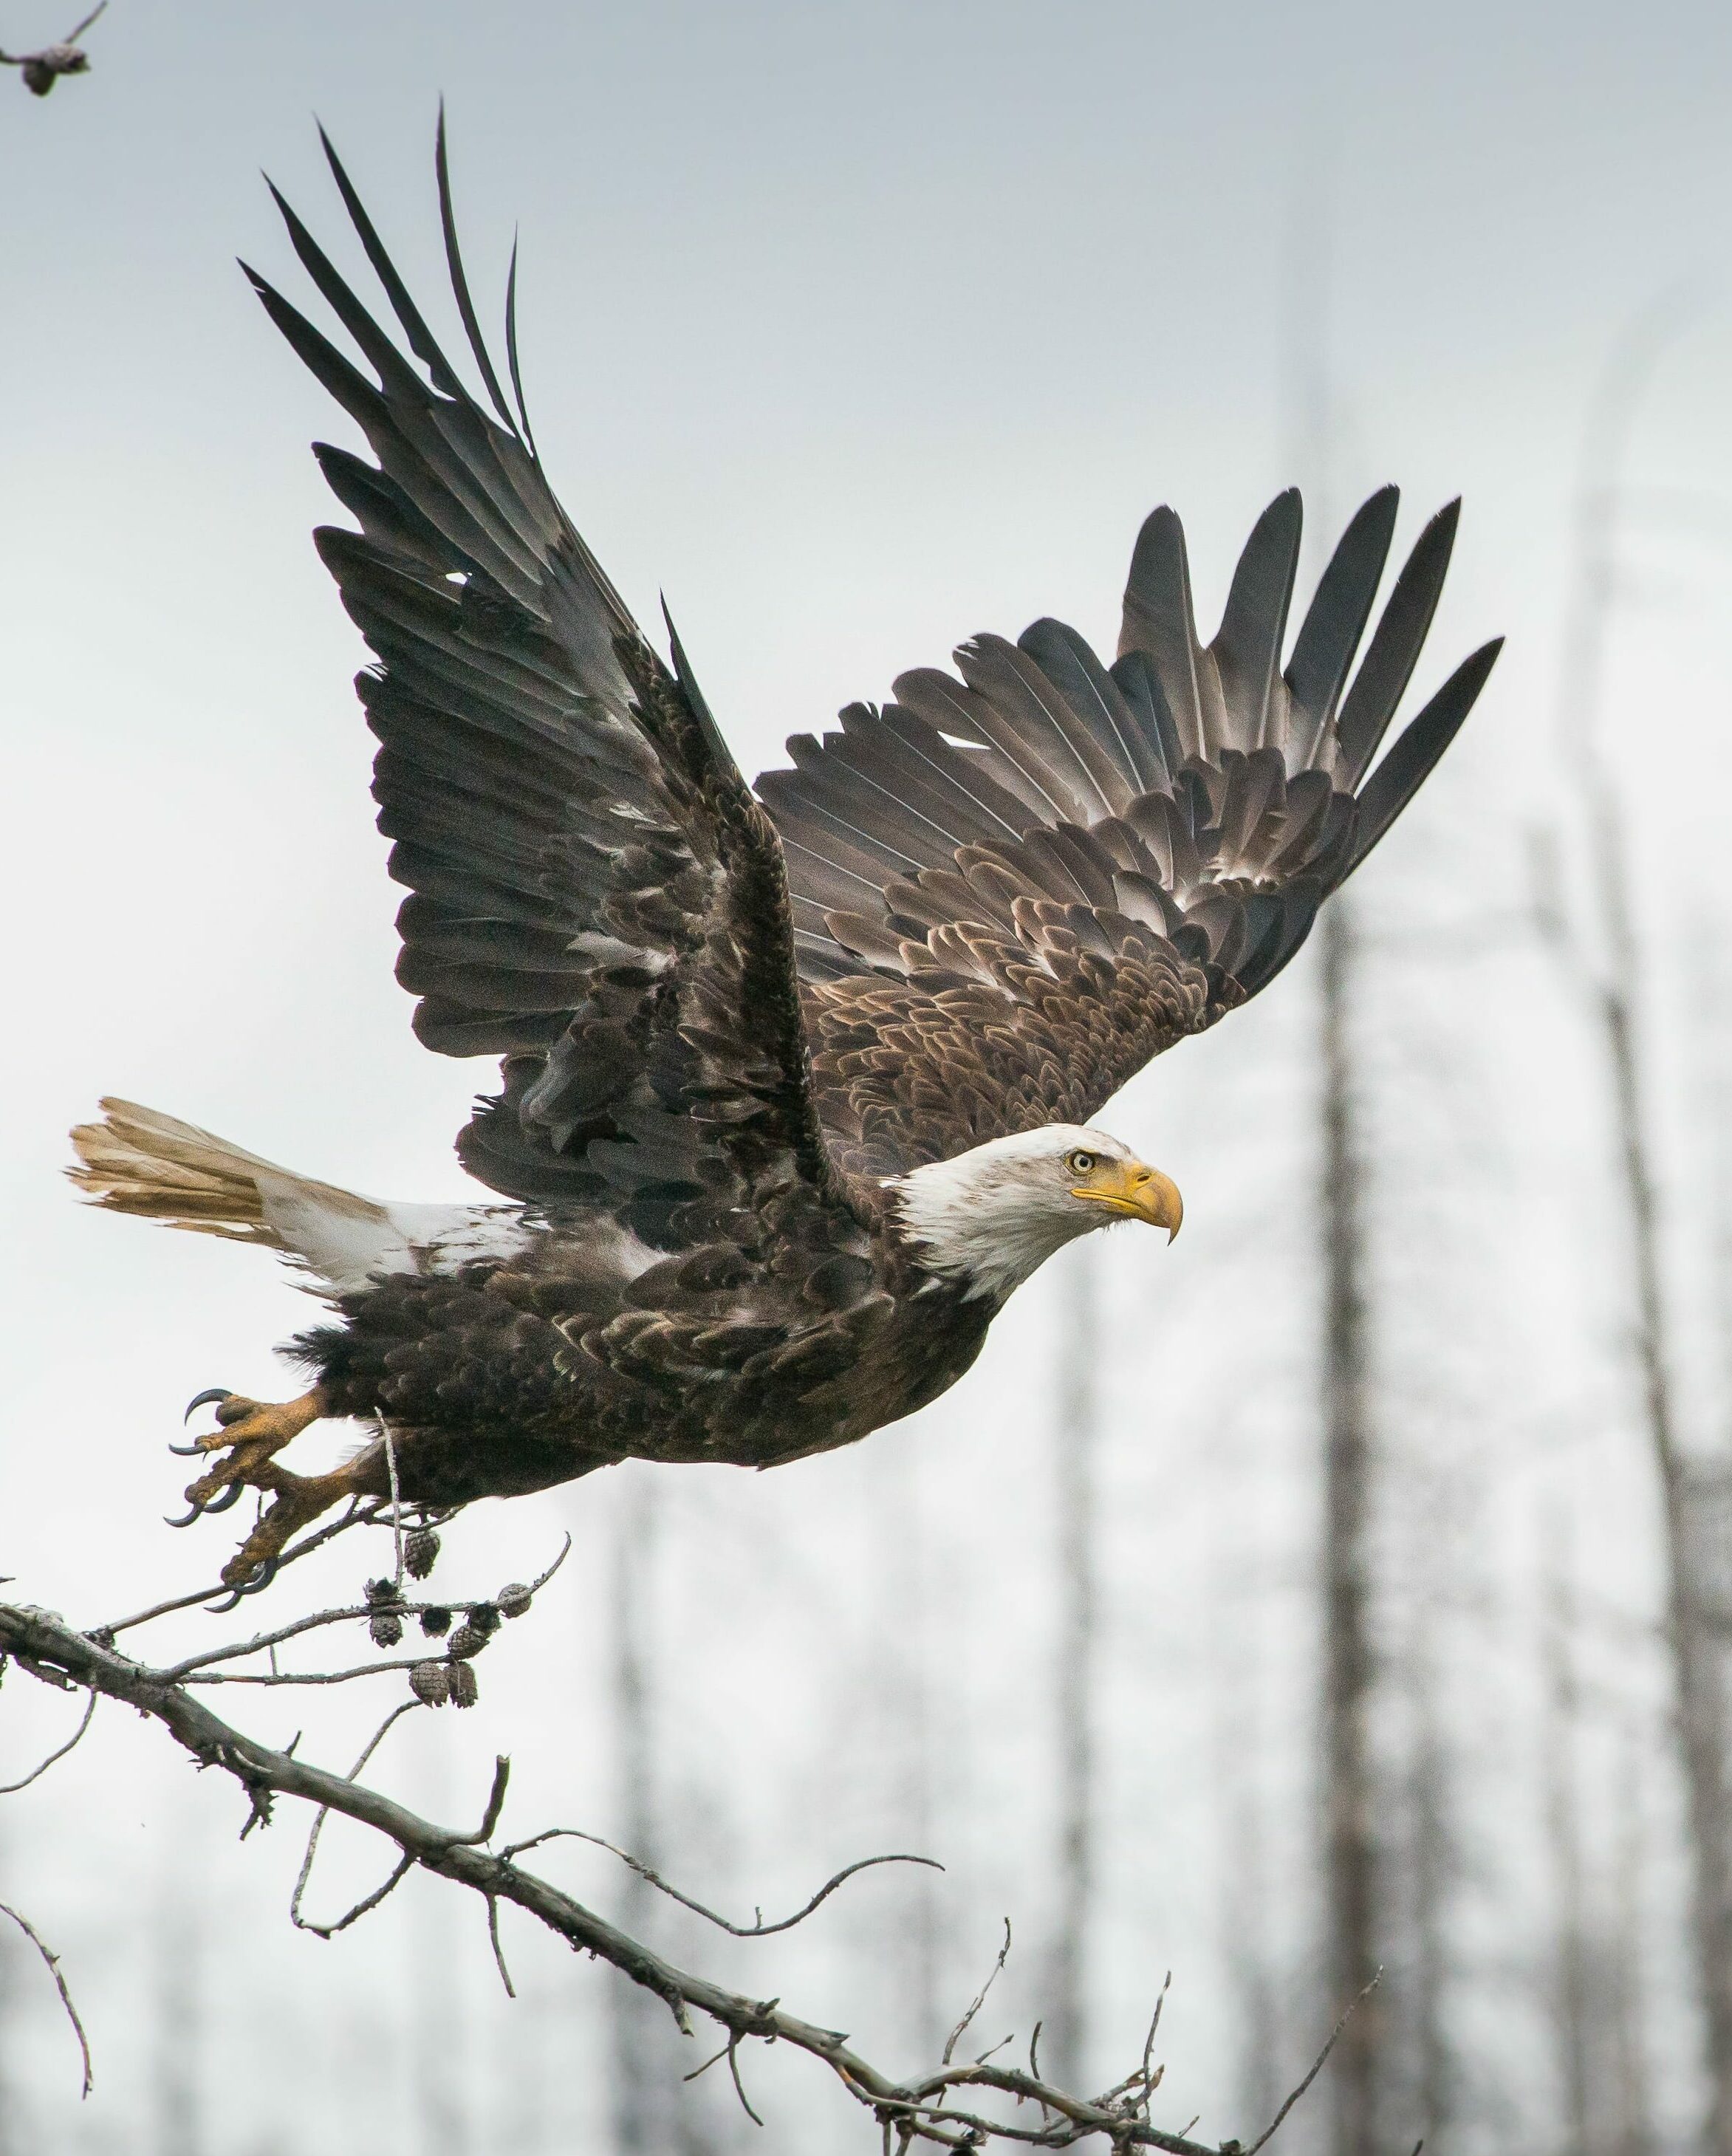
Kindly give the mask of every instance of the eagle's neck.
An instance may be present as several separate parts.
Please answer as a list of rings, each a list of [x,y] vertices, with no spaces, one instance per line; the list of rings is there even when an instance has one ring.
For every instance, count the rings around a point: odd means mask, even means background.
[[[886,1187],[895,1204],[897,1224],[927,1271],[965,1285],[965,1300],[988,1297],[1001,1304],[1065,1245],[1098,1224],[1077,1209],[1054,1204],[1031,1185],[1024,1161],[1005,1157],[990,1142],[949,1161],[925,1165],[888,1182]]]

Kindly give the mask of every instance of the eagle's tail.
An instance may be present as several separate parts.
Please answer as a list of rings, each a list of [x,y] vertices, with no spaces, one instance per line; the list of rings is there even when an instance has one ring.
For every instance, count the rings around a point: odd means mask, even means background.
[[[123,1100],[104,1099],[102,1120],[75,1127],[70,1136],[79,1160],[67,1175],[96,1204],[182,1229],[251,1243],[275,1250],[341,1293],[360,1290],[383,1272],[414,1271],[445,1260],[455,1265],[517,1250],[524,1235],[521,1208],[498,1204],[388,1204],[288,1170],[198,1127]]]
[[[110,1209],[159,1220],[171,1226],[287,1250],[290,1247],[267,1217],[265,1195],[257,1178],[260,1171],[280,1183],[288,1173],[209,1132],[133,1103],[109,1097],[100,1101],[104,1120],[75,1127],[69,1135],[79,1161],[65,1173],[95,1203]]]

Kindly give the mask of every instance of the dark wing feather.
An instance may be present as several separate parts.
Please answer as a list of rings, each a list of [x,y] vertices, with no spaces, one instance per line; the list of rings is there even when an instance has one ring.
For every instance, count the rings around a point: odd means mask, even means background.
[[[1371,495],[1351,519],[1325,570],[1295,642],[1285,676],[1290,699],[1290,758],[1303,768],[1314,759],[1323,731],[1332,721],[1377,593],[1391,542],[1399,503],[1399,490],[1389,485]]]
[[[1234,574],[1220,630],[1211,647],[1226,713],[1226,746],[1247,752],[1262,747],[1278,716],[1271,709],[1277,690],[1287,613],[1298,565],[1302,526],[1301,500],[1297,489],[1289,489],[1268,506],[1254,528]]]
[[[850,707],[840,733],[789,743],[796,767],[758,781],[786,847],[821,1112],[847,1165],[884,1176],[1051,1120],[1086,1122],[1144,1061],[1266,986],[1302,944],[1320,906],[1380,838],[1443,752],[1483,685],[1497,644],[1467,660],[1371,769],[1431,620],[1454,533],[1454,505],[1429,525],[1401,575],[1356,677],[1346,686],[1388,553],[1397,501],[1393,487],[1374,495],[1348,526],[1282,668],[1300,536],[1299,496],[1282,494],[1260,518],[1237,567],[1219,634],[1205,648],[1195,632],[1184,533],[1170,509],[1154,511],[1138,537],[1118,659],[1108,670],[1072,629],[1043,619],[1013,645],[983,636],[958,652],[961,682],[928,669],[901,678],[887,708]]]
[[[1359,791],[1358,823],[1349,870],[1358,866],[1386,833],[1454,738],[1478,698],[1502,645],[1499,639],[1471,654],[1408,726]]]
[[[1355,790],[1374,757],[1409,681],[1432,619],[1451,557],[1459,515],[1459,501],[1440,511],[1426,527],[1400,575],[1356,677],[1343,700],[1337,726],[1339,774],[1348,788]]]
[[[493,409],[473,398],[409,293],[333,150],[325,145],[339,191],[409,351],[380,326],[288,205],[278,198],[296,255],[373,374],[362,372],[263,278],[252,278],[272,319],[367,437],[377,464],[323,444],[316,453],[335,492],[361,528],[321,531],[317,545],[378,663],[357,683],[378,747],[373,788],[394,877],[410,889],[400,912],[400,980],[417,997],[416,1033],[439,1053],[503,1056],[503,1094],[481,1105],[458,1144],[466,1166],[491,1187],[543,1207],[600,1209],[660,1248],[684,1248],[764,1207],[804,1201],[853,1231],[856,1217],[815,1111],[794,957],[794,926],[779,841],[734,766],[674,638],[672,672],[657,658],[547,485],[520,409],[514,418],[481,334],[458,249],[442,125],[437,163],[441,218],[456,309]],[[510,377],[521,401],[514,325],[507,322]]]

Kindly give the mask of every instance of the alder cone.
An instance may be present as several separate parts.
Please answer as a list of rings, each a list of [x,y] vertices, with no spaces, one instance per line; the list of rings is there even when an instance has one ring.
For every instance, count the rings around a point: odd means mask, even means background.
[[[416,1697],[429,1707],[443,1706],[451,1695],[450,1672],[444,1661],[430,1660],[415,1664],[410,1672],[411,1688]]]
[[[422,1579],[430,1575],[439,1552],[439,1537],[432,1529],[419,1528],[409,1532],[403,1540],[403,1558],[405,1569],[413,1578]]]

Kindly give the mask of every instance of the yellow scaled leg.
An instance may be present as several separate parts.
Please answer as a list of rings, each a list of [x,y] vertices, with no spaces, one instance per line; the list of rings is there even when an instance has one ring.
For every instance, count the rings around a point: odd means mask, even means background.
[[[267,1462],[249,1471],[248,1480],[256,1487],[274,1491],[275,1498],[235,1556],[225,1564],[219,1577],[230,1588],[269,1584],[284,1548],[296,1532],[345,1498],[361,1493],[364,1479],[352,1461],[327,1474],[316,1476],[301,1476]],[[253,1576],[262,1569],[264,1578],[255,1582]]]

